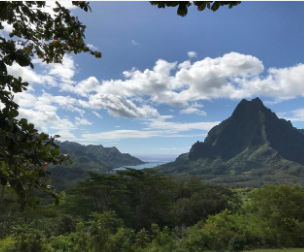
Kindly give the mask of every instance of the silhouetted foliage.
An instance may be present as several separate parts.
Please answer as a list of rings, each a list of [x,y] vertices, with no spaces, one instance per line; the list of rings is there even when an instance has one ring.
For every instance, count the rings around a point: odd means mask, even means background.
[[[18,112],[18,105],[13,100],[14,94],[26,90],[28,84],[19,77],[8,74],[7,67],[16,64],[21,66],[34,68],[31,59],[36,56],[46,63],[60,63],[64,55],[71,52],[75,53],[88,52],[98,58],[101,57],[101,53],[88,48],[84,41],[86,27],[75,17],[71,15],[70,11],[56,2],[57,7],[52,9],[53,14],[42,8],[46,7],[46,2],[21,2],[1,1],[0,6],[0,30],[4,29],[4,22],[13,26],[8,38],[1,33],[0,38],[0,152],[0,179],[2,187],[11,187],[18,196],[21,206],[29,205],[34,206],[39,202],[36,191],[47,192],[57,199],[58,196],[46,180],[46,168],[49,163],[57,164],[68,161],[68,157],[61,154],[54,140],[59,136],[51,137],[44,133],[39,133],[32,124],[28,123],[26,119],[17,120]],[[88,3],[83,1],[76,1],[72,3],[85,11],[91,10]],[[0,202],[0,207],[4,202]]]
[[[150,1],[151,4],[154,5],[158,6],[158,8],[173,7],[177,7],[177,13],[178,15],[183,17],[187,15],[188,11],[188,9],[191,5],[195,5],[196,6],[198,11],[204,11],[206,8],[213,11],[217,11],[220,7],[229,5],[228,6],[230,9],[235,6],[241,3],[240,1],[190,1]]]

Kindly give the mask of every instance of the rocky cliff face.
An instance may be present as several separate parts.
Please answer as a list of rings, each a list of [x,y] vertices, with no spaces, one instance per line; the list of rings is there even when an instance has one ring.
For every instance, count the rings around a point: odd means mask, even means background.
[[[244,186],[260,186],[266,183],[304,184],[304,130],[299,130],[293,127],[290,121],[278,118],[270,109],[266,108],[258,97],[250,101],[243,100],[239,103],[230,117],[210,130],[204,142],[196,142],[191,148],[189,153],[182,154],[173,162],[159,167],[159,171],[166,174],[174,174],[179,176],[196,175],[200,176],[205,182],[210,183]]]
[[[302,164],[304,164],[304,135],[294,128],[290,122],[283,119],[279,119],[270,109],[266,108],[260,99],[257,98],[250,101],[242,100],[235,109],[231,117],[221,123],[210,130],[204,142],[198,142],[193,145],[189,153],[189,160],[197,160],[203,158],[215,158],[220,157],[224,160],[228,160],[236,156],[246,150],[254,152],[260,148],[267,146],[283,158]]]

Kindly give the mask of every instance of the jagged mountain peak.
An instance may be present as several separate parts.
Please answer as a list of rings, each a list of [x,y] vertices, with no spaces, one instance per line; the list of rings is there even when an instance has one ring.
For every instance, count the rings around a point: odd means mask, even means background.
[[[179,176],[198,175],[201,179],[207,183],[238,186],[251,186],[256,187],[268,183],[304,184],[304,130],[299,130],[293,127],[290,121],[280,119],[271,110],[267,108],[259,98],[251,100],[242,100],[237,106],[230,117],[211,129],[208,134],[204,142],[196,142],[191,148],[189,153],[181,154],[174,162],[158,167],[159,171],[166,174],[174,174]]]
[[[267,146],[284,158],[303,164],[304,164],[304,137],[299,131],[294,128],[290,122],[283,119],[279,119],[274,112],[267,108],[258,97],[250,101],[244,99],[239,103],[230,117],[210,130],[204,142],[199,142],[193,145],[188,156],[192,160],[196,160],[202,158],[215,158],[220,157],[227,161],[246,150],[255,151],[263,146]]]
[[[245,120],[254,116],[258,116],[259,118],[260,119],[264,119],[261,115],[261,113],[271,117],[275,116],[277,118],[275,114],[263,104],[263,103],[258,97],[250,101],[243,99],[237,106],[232,114],[231,118],[237,120]],[[254,118],[257,119],[259,119],[258,118]]]

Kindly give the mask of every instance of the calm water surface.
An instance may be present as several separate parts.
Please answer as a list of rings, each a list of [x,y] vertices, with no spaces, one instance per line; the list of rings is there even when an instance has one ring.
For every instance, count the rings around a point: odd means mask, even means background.
[[[147,168],[154,168],[160,165],[162,165],[166,163],[174,161],[176,159],[177,155],[136,155],[136,157],[147,163],[144,164],[132,166],[125,166],[114,169],[115,170],[125,170],[125,168],[130,168],[139,170]]]
[[[126,166],[113,169],[116,170],[125,170],[125,168],[130,168],[139,170],[147,168],[153,168],[159,165],[161,165],[166,163],[168,163],[163,161],[161,162],[148,162],[144,164],[133,166]]]

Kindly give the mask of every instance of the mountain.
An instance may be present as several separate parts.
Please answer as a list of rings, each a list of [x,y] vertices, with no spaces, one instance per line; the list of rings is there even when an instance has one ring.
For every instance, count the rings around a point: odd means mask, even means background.
[[[257,98],[250,101],[242,100],[235,109],[230,117],[210,130],[204,142],[197,142],[191,147],[190,152],[179,156],[174,162],[163,165],[158,169],[164,173],[168,174],[187,175],[185,174],[197,175],[207,182],[221,184],[230,184],[244,186],[259,186],[266,183],[304,184],[304,179],[300,178],[304,173],[304,139],[303,130],[299,130],[293,127],[290,121],[278,118],[270,109],[266,108],[260,99]]]
[[[104,147],[101,145],[89,145],[85,146],[78,143],[65,141],[66,142],[59,143],[60,149],[62,153],[68,153],[73,161],[75,163],[79,163],[89,165],[91,164],[96,165],[100,165],[104,167],[108,167],[109,169],[116,168],[121,166],[138,165],[145,163],[139,159],[128,154],[122,153],[115,147]]]
[[[84,179],[87,175],[86,171],[93,171],[101,173],[105,173],[110,172],[115,168],[123,166],[138,165],[145,163],[139,159],[128,154],[122,153],[115,147],[106,148],[101,145],[89,145],[85,146],[78,143],[65,141],[66,142],[58,142],[58,144],[62,153],[67,153],[73,161],[73,164],[69,165],[62,165],[50,166],[49,170],[51,173],[51,178],[54,182],[53,184],[58,191],[64,190],[74,185],[79,181]]]

